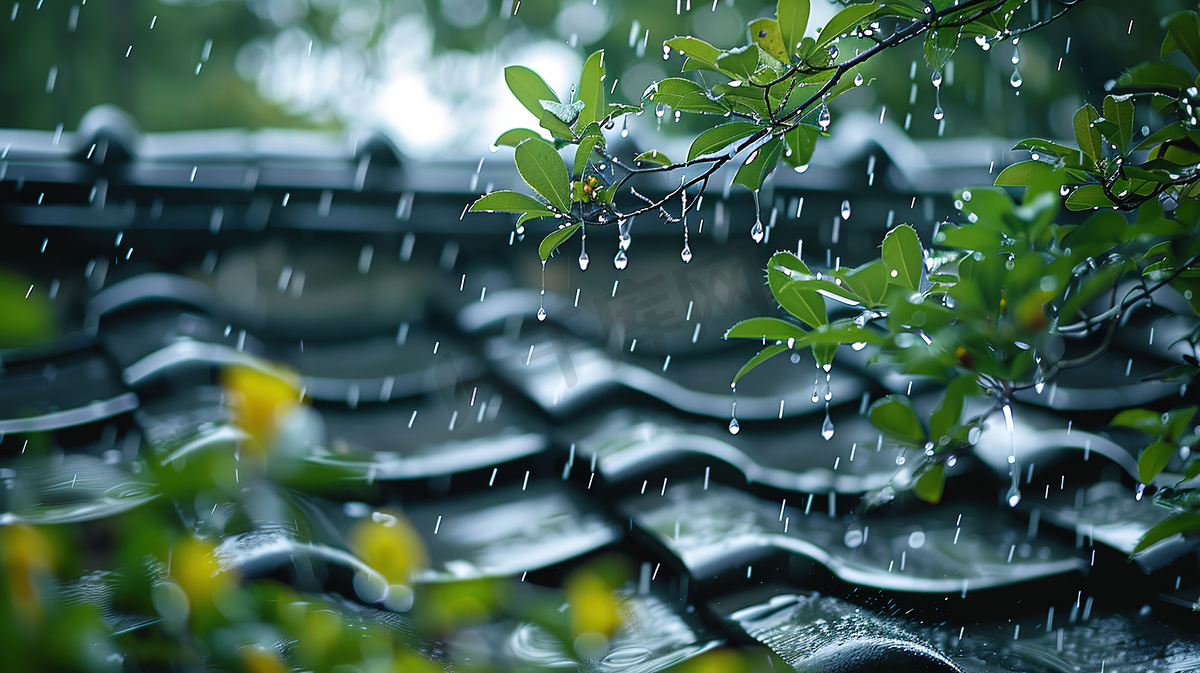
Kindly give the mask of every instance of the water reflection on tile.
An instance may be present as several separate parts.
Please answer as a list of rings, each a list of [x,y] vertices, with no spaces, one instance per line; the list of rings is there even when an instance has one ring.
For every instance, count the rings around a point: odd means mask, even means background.
[[[553,338],[526,340],[497,338],[490,341],[487,352],[493,368],[538,404],[544,411],[555,416],[566,416],[582,411],[599,399],[619,395],[620,388],[627,388],[644,394],[680,411],[717,418],[730,416],[733,400],[730,385],[733,376],[753,353],[731,350],[694,358],[681,357],[651,361],[621,351],[609,352],[578,341]],[[818,399],[813,385],[807,383],[811,370],[779,360],[779,367],[765,367],[752,381],[748,378],[737,394],[737,417],[747,419],[774,419],[780,416],[790,417],[824,411],[826,399]],[[866,385],[857,375],[833,376],[830,382],[830,401],[834,405],[858,399]]]
[[[406,513],[428,544],[434,567],[420,578],[427,581],[511,576],[557,564],[613,543],[621,538],[622,531],[572,490],[557,481],[540,482],[496,488],[480,494],[407,507]]]
[[[891,511],[880,517],[864,517],[846,522],[823,513],[823,496],[805,513],[807,498],[797,498],[797,502],[777,503],[761,500],[733,488],[690,482],[669,487],[663,497],[656,493],[628,498],[619,504],[620,509],[656,536],[679,557],[699,580],[734,571],[776,549],[801,556],[823,565],[846,582],[883,589],[937,593],[954,593],[1013,584],[1084,569],[1085,564],[1070,548],[1046,536],[1029,540],[1025,523],[993,505],[966,501],[934,513]]]
[[[839,599],[812,594],[776,596],[766,603],[740,610],[728,618],[755,639],[765,644],[796,670],[835,673],[862,671],[908,671],[960,673],[962,669],[932,644],[895,621],[883,619],[872,612]]]
[[[597,673],[653,673],[688,660],[722,645],[724,640],[705,635],[696,618],[682,612],[680,603],[667,603],[652,594],[640,594],[628,586],[616,592],[616,606],[622,624],[600,653],[582,660],[566,646],[540,626],[530,623],[519,624],[509,638],[508,647],[514,664],[521,669],[528,667],[590,671]]]
[[[577,449],[581,460],[589,460],[595,454],[599,471],[610,483],[679,473],[673,467],[680,462],[726,463],[741,472],[748,483],[761,483],[777,489],[808,493],[860,493],[886,485],[898,470],[895,450],[877,450],[878,431],[861,416],[835,413],[834,434],[828,441],[821,436],[821,414],[814,416],[802,427],[786,426],[746,429],[735,435],[729,433],[724,423],[687,423],[672,416],[643,411],[619,410],[597,420],[593,431],[578,440]]]

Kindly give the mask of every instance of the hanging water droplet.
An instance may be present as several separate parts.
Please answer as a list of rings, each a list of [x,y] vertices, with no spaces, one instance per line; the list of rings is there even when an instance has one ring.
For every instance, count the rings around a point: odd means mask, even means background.
[[[1042,366],[1038,363],[1034,378],[1034,386],[1036,394],[1040,394],[1043,392],[1045,385],[1045,374]]]
[[[831,117],[827,106],[823,104],[818,117],[818,123],[822,130],[827,131],[831,123]]]
[[[1015,482],[1010,488],[1006,496],[1006,500],[1011,509],[1012,508],[1016,507],[1019,503],[1021,499],[1021,494]]]
[[[589,258],[585,250],[582,250],[578,259],[579,266],[581,270],[586,271],[589,263]]]
[[[1143,497],[1146,486],[1147,485],[1143,483],[1139,483],[1136,488],[1135,493],[1135,500],[1140,501]]]
[[[765,232],[764,228],[760,220],[757,219],[751,230],[751,237],[755,243],[760,243],[764,240]]]
[[[787,341],[787,345],[789,349],[793,349],[795,345],[795,338],[793,337],[789,337]]]
[[[1010,252],[1005,262],[1005,269],[1012,271],[1015,267],[1015,256]]]
[[[1010,78],[1010,83],[1013,88],[1018,88],[1022,85],[1023,81],[1018,69],[1014,68],[1014,70]]]
[[[843,200],[840,211],[841,216],[843,220],[849,220],[851,213],[851,208],[850,204],[848,200]]]
[[[539,307],[537,314],[537,319],[540,321],[545,321],[547,317],[547,312],[543,307]]]
[[[856,87],[860,86],[864,83],[864,79],[861,73],[857,73],[854,79],[854,84]]]
[[[665,115],[666,108],[665,104],[660,102],[656,104],[655,113],[656,117],[661,118]]]
[[[692,252],[689,245],[685,242],[684,246],[681,252],[681,258],[684,263],[690,263],[693,256]]]
[[[944,118],[945,114],[943,108],[938,104],[933,111],[933,119],[940,121]]]
[[[946,467],[954,467],[957,462],[957,456],[951,455],[947,458],[945,463]]]
[[[943,81],[943,77],[941,71],[935,68],[931,75],[931,81],[932,85],[936,88],[940,88]]]
[[[740,426],[736,418],[730,420],[728,427],[730,433],[736,435],[740,430]]]
[[[626,268],[628,264],[628,258],[624,249],[625,248],[620,248],[614,258],[614,265],[616,269],[621,270]]]
[[[1020,61],[1020,57],[1018,49],[1014,46],[1014,51],[1012,56],[1011,61],[1013,65],[1017,65]]]
[[[829,413],[828,405],[827,404],[825,418],[821,430],[821,435],[825,441],[829,441],[834,435],[835,431],[834,426]]]

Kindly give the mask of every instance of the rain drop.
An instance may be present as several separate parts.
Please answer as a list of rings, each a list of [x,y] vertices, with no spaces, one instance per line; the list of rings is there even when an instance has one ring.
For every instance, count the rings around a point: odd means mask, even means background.
[[[692,260],[693,254],[688,244],[685,242],[684,246],[681,252],[681,258],[684,263],[688,263]]]
[[[829,413],[828,405],[826,405],[826,414],[821,430],[821,435],[825,441],[829,441],[834,435],[835,429]]]
[[[821,110],[818,116],[818,123],[822,130],[827,131],[831,123],[831,117],[827,106],[823,102]]]
[[[540,307],[537,313],[537,317],[539,321],[545,321],[547,317],[547,312],[544,307]]]
[[[621,270],[625,269],[628,264],[628,258],[624,248],[620,248],[613,260],[616,269]]]
[[[1022,77],[1018,69],[1014,68],[1013,72],[1010,78],[1010,83],[1013,88],[1018,88],[1022,85],[1023,81]]]
[[[939,105],[934,108],[933,114],[933,119],[940,121],[944,118],[945,114],[943,108]]]
[[[740,430],[740,426],[736,418],[730,420],[728,427],[730,433],[736,435]]]
[[[764,239],[765,231],[760,219],[756,221],[751,230],[751,237],[755,243],[761,243]]]
[[[932,85],[936,88],[940,88],[943,81],[943,77],[941,71],[935,68],[931,76],[931,81]]]
[[[581,270],[586,271],[589,263],[589,258],[585,250],[582,250],[578,259],[579,266]]]
[[[856,87],[860,86],[864,83],[864,79],[861,73],[857,73],[854,79],[854,84]]]
[[[1006,498],[1008,505],[1012,508],[1016,507],[1019,503],[1021,499],[1021,494],[1015,483],[1013,484],[1008,491]]]
[[[840,211],[841,216],[843,220],[849,220],[851,213],[851,208],[850,204],[848,200],[843,200]]]

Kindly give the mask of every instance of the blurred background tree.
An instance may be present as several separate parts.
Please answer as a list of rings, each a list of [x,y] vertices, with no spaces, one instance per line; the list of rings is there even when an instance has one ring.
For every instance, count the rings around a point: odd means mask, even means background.
[[[0,16],[0,101],[0,127],[74,129],[86,110],[104,102],[127,109],[143,131],[282,126],[321,128],[376,126],[392,134],[404,151],[417,156],[477,156],[501,131],[524,122],[524,112],[503,86],[502,67],[516,62],[532,67],[566,95],[586,53],[605,48],[609,78],[616,78],[614,99],[637,102],[648,83],[676,73],[678,62],[662,59],[661,42],[677,34],[691,34],[724,49],[742,42],[747,21],[774,13],[774,3],[763,0],[689,0],[642,2],[618,0],[420,0],[282,0],[137,2],[130,0],[55,3],[29,0],[12,4],[7,20]],[[1126,65],[1144,60],[1144,45],[1158,43],[1158,18],[1195,5],[1182,0],[1089,0],[1085,9],[1054,25],[988,51],[968,43],[954,55],[941,88],[944,125],[933,118],[935,91],[918,45],[909,45],[896,56],[912,63],[873,64],[875,83],[837,101],[833,113],[852,108],[877,113],[886,105],[886,118],[907,128],[913,137],[977,135],[1070,137],[1071,113],[1083,102],[1102,96],[1106,81]],[[813,23],[820,26],[842,3],[814,2]],[[1049,12],[1051,1],[1033,2],[1033,12]],[[649,119],[630,122],[636,141],[639,124],[654,123]]]

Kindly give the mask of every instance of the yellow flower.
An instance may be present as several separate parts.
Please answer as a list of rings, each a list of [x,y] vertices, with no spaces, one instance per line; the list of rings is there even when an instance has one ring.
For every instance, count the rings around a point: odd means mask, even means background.
[[[28,524],[19,523],[0,527],[0,569],[8,583],[10,596],[16,614],[24,616],[32,625],[40,625],[45,617],[39,587],[40,580],[53,575],[55,554],[52,542],[43,532]]]
[[[610,638],[620,626],[622,621],[617,607],[613,588],[597,573],[587,568],[572,573],[564,583],[570,608],[569,615],[572,635],[576,637],[590,633],[599,634],[606,639]]]
[[[429,561],[423,542],[409,521],[399,512],[377,512],[368,519],[364,519],[354,526],[349,535],[350,548],[360,559],[383,575],[390,584],[410,584],[417,571],[428,565]]]
[[[222,383],[234,421],[248,436],[246,443],[247,448],[261,455],[272,445],[278,433],[280,418],[301,401],[298,376],[287,370],[279,368],[267,368],[261,369],[240,365],[233,365],[222,372]]]
[[[171,558],[170,574],[187,597],[189,602],[193,608],[211,604],[235,586],[235,578],[228,573],[222,572],[215,556],[213,546],[205,542],[191,538],[187,538],[174,548]]]

